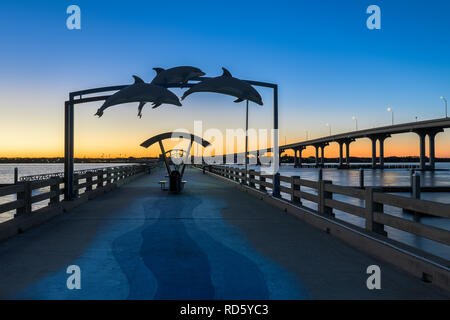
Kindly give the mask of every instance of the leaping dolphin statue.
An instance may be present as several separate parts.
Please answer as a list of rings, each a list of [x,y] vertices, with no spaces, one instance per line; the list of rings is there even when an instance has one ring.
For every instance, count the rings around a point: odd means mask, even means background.
[[[158,68],[153,68],[157,74],[151,83],[157,85],[161,85],[170,83],[183,84],[187,83],[191,79],[206,75],[198,68],[193,67],[189,66],[180,66],[172,68],[168,69]]]
[[[135,80],[134,84],[128,86],[120,90],[107,98],[103,105],[98,109],[95,115],[101,117],[105,109],[112,106],[125,103],[134,102],[139,102],[138,113],[138,117],[142,116],[141,112],[144,105],[149,102],[153,102],[153,109],[163,104],[171,104],[179,106],[182,106],[177,96],[166,88],[152,84],[145,83],[139,76],[132,75]]]
[[[254,102],[260,105],[263,105],[262,99],[260,95],[251,85],[246,82],[236,78],[232,77],[231,73],[227,69],[223,68],[223,73],[221,76],[205,80],[195,85],[185,92],[180,100],[183,100],[189,95],[195,92],[212,92],[224,94],[233,96],[237,98],[234,102],[238,103],[247,100]]]

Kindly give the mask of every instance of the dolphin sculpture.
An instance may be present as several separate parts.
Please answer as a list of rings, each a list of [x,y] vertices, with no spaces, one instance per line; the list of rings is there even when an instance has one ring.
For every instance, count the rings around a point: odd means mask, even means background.
[[[183,100],[189,95],[196,92],[212,92],[224,94],[233,96],[237,98],[234,102],[238,103],[247,100],[254,102],[260,105],[263,105],[262,99],[260,95],[251,85],[246,82],[236,78],[232,77],[231,73],[227,69],[223,68],[223,73],[221,76],[205,80],[195,85],[185,92],[180,100]]]
[[[168,69],[158,68],[153,68],[157,74],[151,83],[157,85],[161,85],[171,83],[179,83],[183,84],[187,83],[191,79],[206,75],[198,68],[193,67],[189,66],[180,66],[172,68]]]
[[[105,109],[115,105],[132,102],[139,102],[138,113],[138,117],[142,116],[141,112],[144,105],[149,102],[153,102],[153,109],[163,104],[171,104],[179,106],[182,105],[176,95],[167,89],[157,85],[145,83],[139,76],[132,75],[135,80],[134,84],[128,86],[115,93],[106,99],[104,103],[97,111],[95,115],[101,117]]]

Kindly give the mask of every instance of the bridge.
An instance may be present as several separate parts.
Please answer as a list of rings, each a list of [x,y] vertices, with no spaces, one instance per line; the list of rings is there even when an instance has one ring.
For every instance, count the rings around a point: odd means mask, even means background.
[[[392,135],[397,134],[412,132],[416,133],[419,137],[420,165],[420,170],[435,169],[435,136],[446,128],[450,128],[450,117],[430,120],[413,122],[361,130],[344,133],[290,144],[279,147],[280,151],[292,149],[294,152],[295,166],[301,165],[302,159],[302,151],[309,146],[314,146],[316,150],[316,155],[315,157],[317,166],[324,164],[325,147],[334,142],[339,143],[339,166],[344,167],[344,156],[343,158],[344,144],[346,151],[346,164],[350,163],[350,144],[357,139],[364,138],[370,139],[372,143],[372,168],[384,168],[384,141]],[[429,140],[429,164],[426,163],[425,146],[425,140],[427,136]],[[377,155],[376,153],[377,141],[379,145],[379,159],[377,164]],[[319,160],[319,149],[320,151],[320,163]]]
[[[437,119],[413,122],[354,131],[303,141],[285,145],[280,145],[279,148],[280,155],[283,151],[290,150],[294,150],[294,166],[298,167],[302,165],[302,152],[307,146],[312,146],[316,148],[315,163],[316,167],[324,167],[325,149],[329,144],[334,142],[339,144],[339,164],[338,168],[345,168],[349,167],[350,161],[350,144],[357,139],[366,138],[370,139],[372,143],[371,154],[372,152],[372,168],[384,168],[384,141],[392,136],[390,135],[413,132],[417,134],[419,138],[420,162],[419,170],[435,170],[435,137],[439,133],[450,127],[450,117]],[[248,152],[258,157],[267,152],[272,152],[273,148],[267,148]],[[427,164],[425,145],[427,136],[429,140],[429,163]],[[245,159],[245,152],[234,153],[234,157],[236,160],[239,156]],[[379,153],[378,158],[376,153],[377,147],[377,142],[379,145]],[[346,150],[344,160],[344,145]],[[227,156],[228,155],[224,155],[224,163]]]
[[[0,299],[424,299],[450,299],[449,261],[393,241],[383,231],[384,226],[393,226],[449,245],[449,232],[415,222],[396,218],[384,213],[380,203],[407,207],[448,218],[449,206],[424,201],[420,205],[405,198],[332,185],[324,181],[311,181],[281,177],[281,191],[288,199],[273,198],[267,191],[273,187],[270,176],[266,177],[252,171],[246,178],[241,169],[215,166],[204,173],[190,165],[185,174],[189,185],[183,193],[174,196],[159,189],[158,180],[167,173],[161,162],[158,167],[126,166],[76,174],[74,191],[78,194],[76,200],[64,201],[64,179],[55,175],[46,180],[30,178],[13,186],[0,188],[0,197],[16,193],[17,197],[0,206],[0,213],[9,210],[17,211],[11,219],[0,223]],[[334,208],[349,211],[366,218],[366,228],[358,228],[339,220]],[[368,266],[379,265],[381,272],[381,290],[369,290],[366,285]],[[342,193],[367,200],[365,209],[344,204],[335,197],[330,198],[331,193],[335,195]],[[68,288],[68,266],[78,266],[81,271],[80,290]],[[303,206],[308,199],[319,202],[316,211]],[[317,194],[305,191],[307,187],[317,188]],[[44,206],[35,207],[38,202]]]

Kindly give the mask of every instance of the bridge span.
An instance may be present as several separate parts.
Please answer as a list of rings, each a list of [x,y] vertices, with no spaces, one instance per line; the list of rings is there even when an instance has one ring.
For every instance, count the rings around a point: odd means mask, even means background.
[[[325,147],[334,142],[339,143],[339,166],[344,167],[344,144],[346,150],[345,161],[348,165],[350,162],[350,144],[357,139],[364,138],[370,139],[372,143],[372,168],[384,168],[384,141],[392,135],[402,133],[413,132],[417,134],[419,138],[420,162],[420,170],[435,170],[435,136],[446,128],[450,128],[450,118],[440,118],[431,120],[412,122],[374,128],[348,132],[310,140],[285,145],[279,147],[280,152],[291,149],[294,150],[295,162],[295,166],[301,165],[302,159],[302,151],[308,146],[314,146],[316,150],[316,165],[319,166],[324,164]],[[427,165],[425,149],[425,143],[427,135],[429,140],[429,162]],[[378,162],[376,151],[377,141],[379,144],[379,149]],[[319,150],[320,152],[320,163],[319,160]]]

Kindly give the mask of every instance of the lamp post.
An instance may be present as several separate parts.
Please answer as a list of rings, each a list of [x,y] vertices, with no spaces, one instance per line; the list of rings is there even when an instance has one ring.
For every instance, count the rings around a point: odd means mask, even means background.
[[[358,125],[357,118],[354,116],[352,116],[352,120],[356,121],[355,122],[355,131],[358,131]]]
[[[387,111],[392,113],[391,120],[392,118],[391,122],[392,120],[392,125],[394,125],[394,113],[391,107],[389,107],[388,106]]]
[[[245,140],[245,177],[247,182],[248,167],[247,169],[248,151],[248,106],[249,102],[250,101],[246,100],[246,123]]]
[[[328,123],[324,124],[328,127],[329,127],[329,134],[331,137],[331,125]]]
[[[445,115],[446,119],[448,117],[447,114],[447,101],[445,97],[441,96],[440,99],[444,101],[445,107]]]

